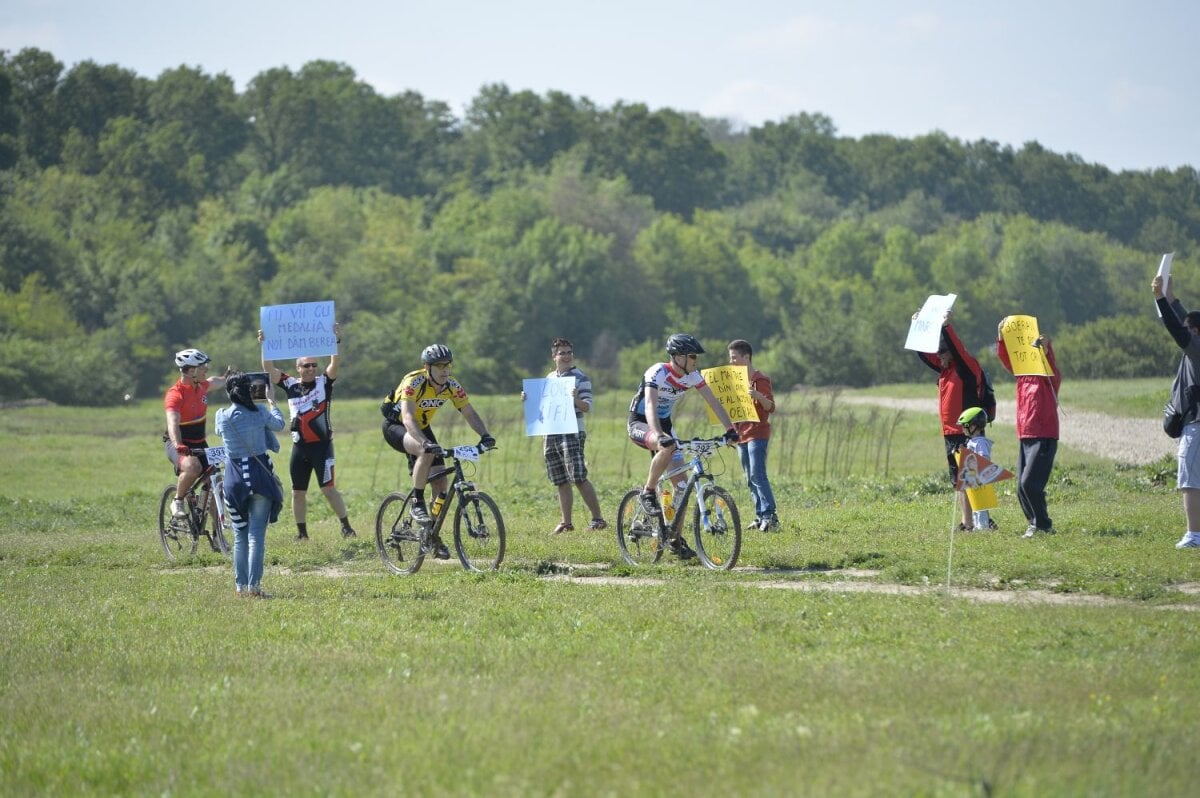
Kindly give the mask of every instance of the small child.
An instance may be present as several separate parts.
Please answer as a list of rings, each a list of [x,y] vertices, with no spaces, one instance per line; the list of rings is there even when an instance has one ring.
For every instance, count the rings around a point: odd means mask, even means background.
[[[960,416],[958,421],[968,438],[966,446],[969,451],[984,457],[990,461],[993,441],[985,436],[984,432],[989,419],[987,413],[981,408],[976,407],[965,410]],[[990,518],[989,509],[984,509],[973,512],[973,525],[975,530],[996,530],[999,526]]]

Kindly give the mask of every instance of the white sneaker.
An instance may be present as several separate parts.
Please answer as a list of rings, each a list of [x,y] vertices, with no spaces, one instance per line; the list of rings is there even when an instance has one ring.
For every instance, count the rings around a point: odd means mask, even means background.
[[[1176,543],[1176,549],[1195,548],[1200,548],[1200,534],[1188,532]]]
[[[1030,524],[1027,528],[1024,533],[1022,537],[1026,539],[1032,539],[1038,531],[1035,525]]]
[[[173,499],[171,502],[171,511],[174,517],[179,518],[185,518],[188,514],[183,502],[178,499]]]

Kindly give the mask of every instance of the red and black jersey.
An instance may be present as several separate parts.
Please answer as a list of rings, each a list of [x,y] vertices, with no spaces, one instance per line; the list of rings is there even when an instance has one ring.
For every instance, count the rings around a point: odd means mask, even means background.
[[[197,448],[205,446],[206,440],[206,417],[208,406],[207,394],[211,384],[206,380],[196,384],[181,379],[165,392],[164,409],[180,415],[180,443]]]
[[[300,435],[299,442],[308,443],[331,440],[333,432],[330,417],[330,405],[334,380],[323,374],[318,375],[312,383],[307,383],[282,372],[278,384],[286,392],[292,424],[292,430]]]

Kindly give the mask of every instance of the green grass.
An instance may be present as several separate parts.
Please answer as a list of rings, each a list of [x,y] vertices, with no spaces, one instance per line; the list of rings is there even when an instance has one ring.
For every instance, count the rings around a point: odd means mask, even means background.
[[[156,402],[109,410],[34,408],[0,410],[5,481],[0,495],[0,794],[291,794],[658,795],[666,794],[1183,795],[1192,791],[1194,764],[1188,744],[1200,695],[1194,617],[1200,557],[1173,549],[1183,521],[1171,465],[1123,468],[1062,448],[1049,495],[1058,536],[1027,542],[1009,482],[1001,489],[1000,532],[955,538],[953,584],[1015,597],[1016,603],[976,603],[940,594],[894,595],[821,590],[858,568],[863,582],[919,587],[945,582],[952,507],[937,428],[927,416],[833,407],[844,426],[893,430],[886,446],[832,434],[803,398],[789,397],[773,460],[784,532],[747,535],[739,572],[715,573],[670,562],[637,571],[620,564],[612,533],[550,536],[559,510],[542,468],[539,441],[522,437],[515,397],[476,400],[503,448],[483,460],[475,479],[500,502],[510,535],[503,571],[479,577],[433,562],[414,577],[391,577],[376,558],[369,534],[373,509],[385,492],[403,484],[396,454],[380,446],[376,402],[336,403],[338,474],[361,537],[344,544],[324,500],[310,496],[312,544],[297,544],[288,517],[268,532],[267,603],[234,598],[229,563],[211,552],[169,567],[153,535],[157,496],[169,476],[157,437],[162,411]],[[588,428],[593,475],[610,521],[622,491],[642,477],[647,460],[624,442],[624,396],[605,396]],[[726,455],[722,480],[747,512],[750,504],[734,460]],[[441,424],[443,442],[473,441],[462,425]],[[997,434],[997,459],[1012,461],[1016,444]],[[1036,588],[1069,603],[1020,600]],[[681,431],[709,434],[685,409]],[[575,525],[587,519],[577,498]]]

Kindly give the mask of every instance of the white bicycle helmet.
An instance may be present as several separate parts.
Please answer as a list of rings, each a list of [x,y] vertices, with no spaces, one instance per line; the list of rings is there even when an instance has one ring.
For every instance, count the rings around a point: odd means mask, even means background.
[[[176,352],[175,359],[175,363],[179,368],[194,367],[200,366],[210,362],[210,358],[202,351],[194,348],[190,348]]]

